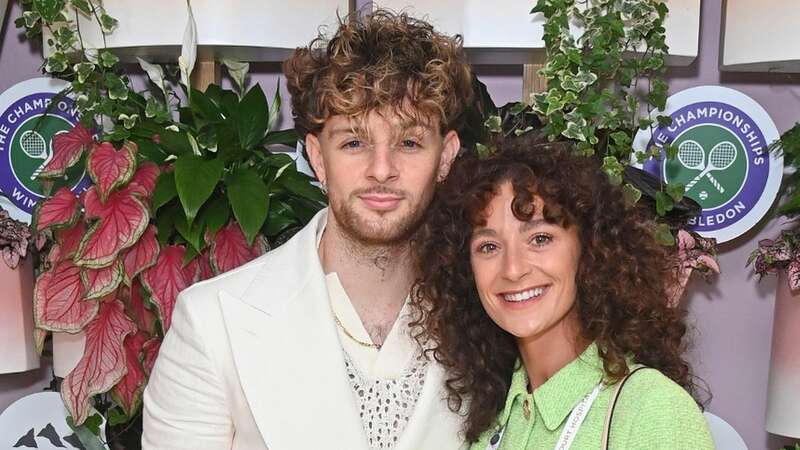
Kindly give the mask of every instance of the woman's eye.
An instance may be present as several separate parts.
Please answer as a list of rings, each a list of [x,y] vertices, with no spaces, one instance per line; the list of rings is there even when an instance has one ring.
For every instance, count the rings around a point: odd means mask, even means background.
[[[539,246],[543,246],[549,244],[552,240],[552,236],[545,234],[537,234],[531,239],[531,243],[534,245]]]
[[[477,248],[478,252],[481,253],[487,254],[492,252],[496,250],[497,246],[495,244],[491,243],[486,243],[479,245]]]

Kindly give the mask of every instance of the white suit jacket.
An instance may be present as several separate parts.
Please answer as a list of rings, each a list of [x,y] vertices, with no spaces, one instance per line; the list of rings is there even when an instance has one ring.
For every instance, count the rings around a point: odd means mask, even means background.
[[[322,449],[369,450],[345,367],[316,245],[316,234],[324,227],[327,210],[323,210],[303,229],[281,247],[241,267],[210,280],[196,284],[179,294],[170,329],[164,341],[144,395],[143,450],[315,450]],[[461,438],[461,418],[447,408],[443,388],[444,372],[438,364],[430,364],[424,387],[412,416],[395,448],[399,450],[453,450],[465,447]]]

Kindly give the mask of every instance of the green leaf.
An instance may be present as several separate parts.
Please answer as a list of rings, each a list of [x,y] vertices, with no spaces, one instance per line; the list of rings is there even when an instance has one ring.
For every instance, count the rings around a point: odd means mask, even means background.
[[[494,133],[502,133],[502,120],[499,116],[495,115],[491,115],[485,120],[484,125],[488,131]]]
[[[185,212],[188,224],[191,224],[200,208],[211,195],[222,176],[224,167],[222,161],[216,159],[208,160],[196,155],[186,155],[178,158],[175,163],[175,183],[178,196]]]
[[[603,164],[601,168],[605,171],[609,178],[610,182],[614,185],[620,185],[622,182],[622,176],[624,168],[617,158],[612,156],[608,156],[603,159]]]
[[[212,236],[224,226],[228,223],[230,216],[230,208],[229,201],[224,197],[220,195],[214,195],[204,206],[200,213],[199,218],[200,221],[205,224],[207,234]]]
[[[84,83],[92,74],[94,72],[95,66],[92,62],[83,62],[74,65],[73,68],[74,71],[77,75],[79,83]]]
[[[267,187],[256,171],[250,168],[245,168],[237,171],[226,177],[225,183],[227,191],[227,195],[235,217],[245,235],[249,244],[251,245],[266,219],[269,208],[269,192]]]
[[[224,118],[218,106],[204,93],[192,88],[192,94],[190,97],[190,107],[193,113],[197,114],[204,119],[211,123],[220,123],[224,121]]]
[[[100,64],[104,67],[111,68],[115,65],[120,61],[118,57],[112,53],[104,50],[100,52],[99,57]]]
[[[175,131],[168,129],[159,130],[159,140],[162,148],[167,152],[173,155],[181,155],[189,153],[192,153],[192,148],[187,136],[186,133]]]
[[[175,218],[174,227],[180,236],[193,248],[197,251],[201,251],[205,244],[203,233],[206,225],[199,220],[189,224],[186,216],[182,214],[178,214]]]
[[[481,143],[476,143],[476,149],[478,156],[480,159],[484,159],[488,158],[491,154],[491,151],[489,147]]]
[[[653,231],[656,241],[662,245],[667,246],[673,246],[675,243],[675,239],[668,225],[664,223],[658,223]]]
[[[107,414],[108,418],[108,425],[113,427],[122,424],[127,423],[130,419],[122,412],[120,408],[115,407],[108,410]]]
[[[240,142],[243,148],[248,149],[254,146],[261,141],[267,130],[269,110],[266,98],[259,84],[257,84],[246,93],[239,105],[237,121],[237,126]]]
[[[641,190],[640,190],[629,183],[625,183],[622,188],[625,201],[626,205],[631,206],[636,205],[641,198],[642,194]]]
[[[665,143],[663,146],[667,159],[672,160],[676,158],[678,154],[679,150],[679,147],[670,143]]]
[[[321,190],[312,184],[313,179],[293,168],[287,168],[275,182],[276,185],[284,188],[290,192],[305,198],[322,203],[327,202],[327,197],[323,194]]]
[[[86,450],[105,450],[106,448],[100,439],[98,435],[93,433],[85,424],[79,426],[75,425],[73,418],[70,416],[66,418],[67,424],[73,431],[83,446]]]
[[[184,216],[183,211],[177,201],[170,203],[156,214],[155,220],[156,222],[158,242],[163,246],[169,241],[175,231],[175,225],[179,218]],[[185,222],[185,218],[180,219]]]
[[[268,130],[274,128],[280,114],[281,108],[280,83],[280,79],[278,79],[275,93],[272,104],[271,104],[269,109]]]
[[[656,194],[656,211],[659,216],[665,216],[667,212],[672,210],[674,206],[674,202],[672,198],[667,194],[663,192],[659,191]]]
[[[675,183],[671,182],[667,184],[666,189],[667,194],[673,199],[675,203],[681,202],[684,196],[685,190],[685,185],[681,183]]]
[[[72,5],[85,15],[90,15],[92,10],[88,0],[70,0]]]
[[[59,73],[63,72],[67,69],[69,65],[69,61],[66,55],[62,52],[56,52],[46,59],[45,67],[45,71],[49,73]]]
[[[105,77],[105,82],[108,89],[108,97],[112,100],[126,100],[128,97],[128,90],[127,86],[121,77],[111,72],[106,72]]]
[[[103,422],[103,417],[96,413],[87,417],[83,424],[83,425],[96,436],[100,436],[100,427]]]
[[[291,129],[281,130],[268,133],[264,140],[262,141],[261,146],[267,146],[280,144],[289,146],[294,148],[299,140],[299,137],[295,129]]]
[[[152,200],[153,208],[154,212],[172,200],[177,197],[177,190],[175,182],[175,176],[174,172],[162,172],[159,176],[154,190]]]
[[[237,61],[232,59],[222,58],[220,61],[227,69],[232,79],[240,92],[244,93],[245,79],[250,68],[249,63]]]
[[[102,32],[106,34],[110,33],[117,27],[118,23],[117,19],[113,18],[104,12],[100,16],[100,23]]]
[[[61,16],[61,12],[65,5],[65,0],[33,0],[32,5],[33,10],[47,23],[52,23],[58,21]]]

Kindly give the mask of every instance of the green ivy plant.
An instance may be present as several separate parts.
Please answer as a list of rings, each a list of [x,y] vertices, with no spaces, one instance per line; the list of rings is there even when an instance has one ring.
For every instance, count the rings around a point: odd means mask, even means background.
[[[575,142],[577,151],[584,155],[602,158],[603,166],[612,183],[622,186],[627,200],[634,204],[642,197],[642,190],[625,180],[626,168],[635,160],[641,163],[650,158],[662,158],[662,149],[654,147],[634,155],[632,144],[637,131],[671,123],[669,116],[652,114],[665,108],[668,84],[662,79],[666,69],[665,60],[668,50],[665,40],[664,18],[669,10],[662,0],[538,0],[531,13],[540,13],[545,17],[544,36],[547,60],[540,72],[548,82],[545,92],[533,94],[529,100],[532,110],[543,118],[544,130],[550,139],[566,138]],[[684,185],[663,183],[653,196],[657,216],[664,217],[683,200]],[[675,242],[668,224],[660,223],[655,231],[661,242],[671,245]],[[673,159],[676,149],[667,145],[666,156]],[[570,28],[576,26],[583,30],[577,39]],[[524,110],[522,104],[518,111],[511,111],[518,114]],[[524,128],[514,132],[526,132]]]

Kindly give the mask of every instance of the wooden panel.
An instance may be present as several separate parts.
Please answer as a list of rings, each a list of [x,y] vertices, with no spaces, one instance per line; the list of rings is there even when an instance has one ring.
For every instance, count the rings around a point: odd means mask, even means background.
[[[531,94],[542,92],[547,89],[547,83],[545,78],[539,74],[539,70],[544,66],[540,64],[525,64],[523,67],[523,89],[521,101],[527,103],[531,104]]]

